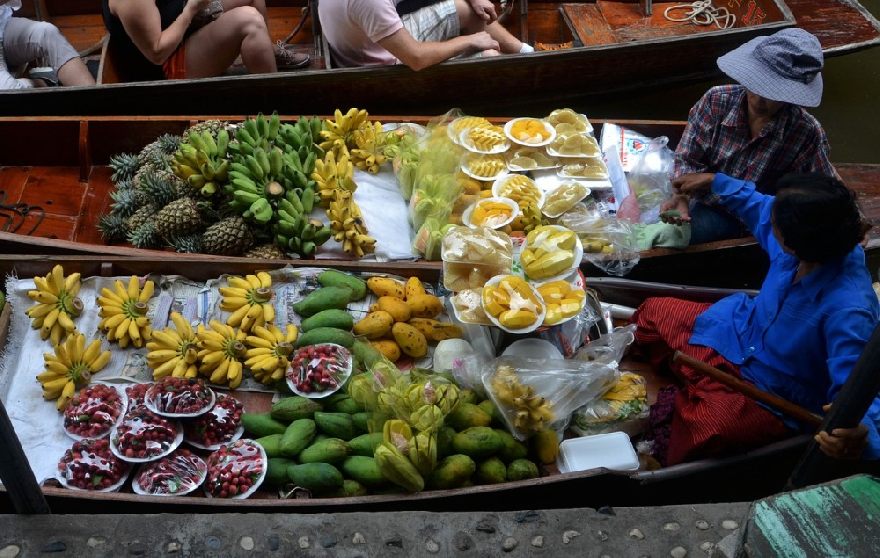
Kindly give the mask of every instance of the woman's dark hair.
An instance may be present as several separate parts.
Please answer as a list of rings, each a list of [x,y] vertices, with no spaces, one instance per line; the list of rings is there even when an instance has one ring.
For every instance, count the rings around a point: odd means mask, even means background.
[[[810,262],[823,262],[847,254],[861,241],[871,226],[864,221],[854,193],[836,178],[815,173],[811,174],[787,174],[780,179],[773,209],[773,219],[786,247],[792,250],[799,259]]]

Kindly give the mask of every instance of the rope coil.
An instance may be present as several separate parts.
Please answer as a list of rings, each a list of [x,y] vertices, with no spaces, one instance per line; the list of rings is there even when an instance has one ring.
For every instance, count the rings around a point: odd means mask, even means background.
[[[675,22],[688,22],[698,25],[706,26],[715,24],[720,29],[727,29],[733,27],[736,22],[736,16],[725,7],[717,8],[713,5],[712,0],[697,0],[691,3],[674,5],[665,9],[664,16],[667,20]],[[670,16],[670,12],[685,11],[683,17],[676,17]]]

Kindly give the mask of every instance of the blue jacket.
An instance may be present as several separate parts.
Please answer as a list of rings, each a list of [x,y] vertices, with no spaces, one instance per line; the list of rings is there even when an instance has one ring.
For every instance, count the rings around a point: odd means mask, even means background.
[[[784,252],[772,233],[771,213],[775,197],[757,193],[754,183],[716,174],[711,188],[720,203],[743,221],[770,257],[770,267],[759,294],[753,298],[741,292],[719,301],[698,317],[690,340],[691,344],[711,347],[731,362],[739,366],[743,377],[762,389],[819,413],[823,404],[831,402],[848,377],[880,318],[880,305],[872,286],[862,247],[857,245],[847,256],[825,264],[796,283],[792,283],[797,270],[798,258]],[[868,444],[864,456],[868,459],[880,459],[880,397],[876,397],[863,420],[868,428]],[[801,424],[782,416],[789,428],[798,429]]]

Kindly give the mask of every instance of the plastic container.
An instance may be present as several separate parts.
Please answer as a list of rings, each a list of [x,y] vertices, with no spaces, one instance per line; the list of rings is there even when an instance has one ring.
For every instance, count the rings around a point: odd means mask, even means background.
[[[203,485],[206,495],[210,498],[217,497],[235,499],[244,499],[255,493],[266,477],[268,460],[264,449],[254,441],[249,439],[241,439],[222,446],[207,458],[208,475]],[[233,475],[239,479],[243,478],[247,479],[246,490],[239,492],[240,483],[235,485],[234,494],[232,489],[224,491],[222,485],[229,480],[223,475]]]
[[[166,497],[186,495],[196,490],[204,481],[207,475],[207,465],[203,459],[197,455],[186,450],[180,450],[157,461],[143,465],[135,474],[132,481],[132,489],[135,494]]]
[[[289,369],[286,374],[286,381],[289,388],[298,395],[309,398],[318,399],[327,397],[339,390],[346,382],[351,375],[353,364],[352,354],[344,347],[331,343],[323,343],[300,348],[291,356]],[[315,387],[315,383],[319,383],[321,379],[317,377],[310,379],[308,374],[322,375],[322,370],[328,382],[325,386]],[[303,389],[307,383],[310,387],[311,391]],[[310,354],[319,352],[323,354]]]
[[[486,325],[492,325],[492,322],[486,314],[482,307],[481,295],[482,291],[482,283],[479,288],[470,288],[461,290],[451,297],[451,303],[453,308],[453,312],[457,320],[465,324]]]
[[[561,360],[564,358],[561,352],[551,343],[545,340],[533,338],[526,338],[514,342],[505,349],[501,356],[508,357],[518,357],[534,359],[556,359]]]
[[[510,237],[506,234],[486,227],[472,228],[464,226],[453,226],[444,235],[441,246],[441,257],[444,262],[464,263],[485,265],[503,269],[510,270],[513,263],[513,246]]]
[[[208,412],[213,406],[216,399],[215,393],[205,385],[203,380],[197,379],[179,378],[168,376],[156,382],[148,390],[145,397],[145,405],[153,412],[161,416],[172,418],[193,418]]]
[[[529,285],[534,298],[538,301],[539,311],[536,319],[534,323],[526,327],[520,328],[508,328],[502,325],[497,316],[493,316],[486,308],[485,302],[483,305],[483,309],[486,315],[492,323],[494,325],[507,332],[515,334],[522,334],[529,333],[539,328],[543,323],[546,313],[546,307],[538,292],[533,286]],[[494,287],[500,284],[502,280],[509,276],[503,275],[493,277],[487,284],[486,282],[486,287]]]
[[[490,197],[479,200],[465,210],[462,216],[462,222],[466,225],[472,228],[486,227],[495,230],[502,228],[513,222],[520,213],[519,205],[513,199],[502,197]],[[496,203],[500,203],[510,207],[510,214],[506,217],[489,217],[480,223],[472,223],[472,217],[474,212],[478,207]]]
[[[461,132],[458,143],[460,145],[470,152],[480,154],[498,154],[503,153],[509,150],[511,146],[510,142],[504,135],[503,130],[498,129],[504,141],[487,150],[482,149],[475,145],[471,137],[470,136],[472,131],[476,130],[478,128],[470,128]],[[497,127],[492,126],[491,129],[495,129]]]
[[[108,436],[112,430],[122,419],[128,408],[128,399],[124,391],[121,387],[100,383],[96,383],[85,387],[75,394],[61,416],[62,428],[69,437],[75,440],[96,439]],[[105,395],[111,395],[116,393],[116,399],[109,404]],[[77,432],[88,432],[88,434],[81,434]]]
[[[75,442],[70,449],[66,450],[58,464],[55,478],[65,487],[70,489],[95,492],[112,492],[117,490],[126,482],[130,470],[130,466],[111,453],[108,440],[104,439],[79,441]],[[81,473],[84,478],[80,481],[72,480]],[[104,481],[108,478],[114,481],[108,485]]]
[[[636,471],[639,467],[638,457],[630,441],[629,436],[621,432],[614,432],[565,440],[560,444],[557,465],[560,472],[565,473],[603,468],[614,471]]]
[[[553,141],[556,137],[556,131],[551,124],[540,119],[527,117],[516,118],[506,123],[504,127],[504,131],[508,138],[516,144],[532,147],[538,147],[547,145]],[[544,127],[547,137],[540,141],[535,141],[523,140],[514,136],[512,129],[518,122],[533,121],[539,122]]]
[[[501,177],[493,183],[492,190],[493,196],[503,198],[512,199],[520,205],[520,197],[514,190],[514,186],[531,192],[536,197],[538,206],[539,207],[543,206],[545,199],[545,193],[535,183],[532,179],[520,174],[514,174]]]
[[[601,152],[597,141],[592,137],[586,134],[574,134],[566,136],[560,136],[549,145],[547,147],[547,153],[551,156],[559,158],[596,158],[601,156]]]
[[[472,153],[468,153],[462,157],[460,164],[461,171],[468,176],[478,181],[491,182],[499,178],[507,173],[507,162],[502,155],[485,155]],[[501,163],[495,163],[498,170],[493,174],[482,175],[470,169],[473,165],[477,165],[483,162],[497,162]]]

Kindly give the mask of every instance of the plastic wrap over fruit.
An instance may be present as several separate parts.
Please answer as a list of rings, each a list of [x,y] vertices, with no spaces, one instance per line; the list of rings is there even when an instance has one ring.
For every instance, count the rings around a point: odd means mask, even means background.
[[[420,432],[413,437],[409,452],[409,459],[423,477],[428,475],[435,469],[437,462],[437,434],[435,430],[428,432]]]
[[[489,397],[501,412],[510,431],[518,440],[523,440],[548,427],[558,431],[564,430],[573,411],[601,396],[615,384],[618,378],[618,372],[615,366],[568,360],[537,360],[518,358],[500,357],[489,364],[483,374],[482,380]]]
[[[138,471],[133,482],[133,487],[136,492],[147,495],[166,496],[182,495],[191,492],[200,486],[207,475],[207,465],[202,458],[188,450],[183,449],[163,458],[158,461],[146,464]]]
[[[611,275],[623,276],[630,272],[640,261],[636,234],[631,225],[612,216],[603,214],[593,203],[587,204],[580,203],[557,219],[560,224],[574,231],[580,239],[583,247],[584,259]]]

